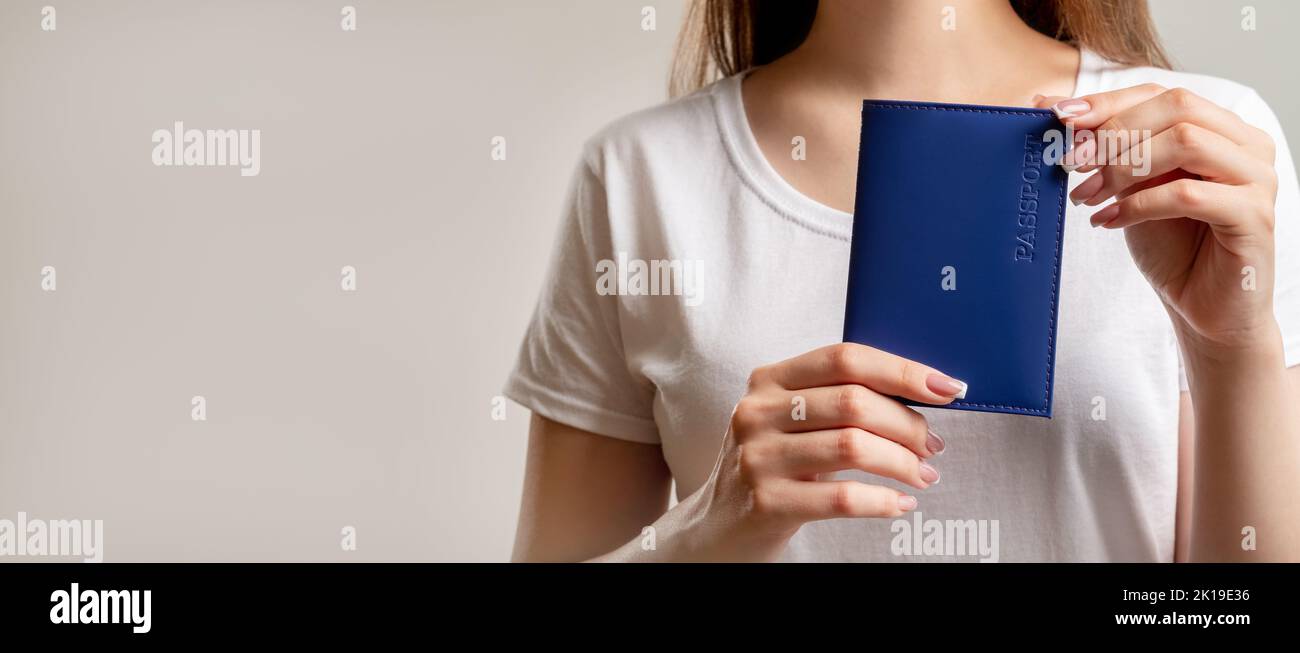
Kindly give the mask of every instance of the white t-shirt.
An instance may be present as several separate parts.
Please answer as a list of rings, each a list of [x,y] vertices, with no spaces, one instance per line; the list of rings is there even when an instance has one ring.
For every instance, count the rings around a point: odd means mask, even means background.
[[[852,216],[813,201],[785,182],[764,158],[747,124],[737,75],[675,101],[620,119],[590,140],[573,182],[547,279],[505,394],[544,417],[610,437],[661,445],[681,498],[695,492],[709,478],[734,404],[743,395],[750,370],[841,340]],[[1087,207],[1069,207],[1065,225],[1053,419],[921,408],[949,446],[935,462],[943,481],[924,491],[854,471],[840,475],[890,485],[919,496],[919,508],[902,519],[845,519],[808,524],[793,537],[785,558],[802,561],[1172,561],[1174,548],[1180,365],[1175,335],[1160,302],[1131,259],[1122,231],[1090,228]],[[1285,338],[1287,365],[1300,363],[1300,200],[1294,165],[1275,116],[1253,90],[1226,80],[1158,69],[1121,67],[1084,51],[1076,88],[1077,96],[1150,82],[1189,89],[1269,132],[1278,145],[1276,312]],[[663,284],[635,285],[648,276],[642,261]],[[659,266],[655,261],[676,262],[681,275]]]

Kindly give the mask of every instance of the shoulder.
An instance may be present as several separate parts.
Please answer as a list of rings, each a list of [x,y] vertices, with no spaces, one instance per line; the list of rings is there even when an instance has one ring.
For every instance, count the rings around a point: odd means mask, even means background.
[[[708,147],[720,144],[718,103],[732,80],[724,79],[689,94],[619,118],[601,128],[586,141],[583,148],[583,161],[599,177],[644,168],[696,160],[708,153]]]

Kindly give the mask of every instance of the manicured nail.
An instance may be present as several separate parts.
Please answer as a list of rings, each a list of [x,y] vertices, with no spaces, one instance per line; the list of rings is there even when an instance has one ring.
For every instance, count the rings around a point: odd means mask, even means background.
[[[1104,226],[1115,218],[1116,218],[1119,212],[1119,204],[1113,203],[1094,213],[1090,220],[1092,227]]]
[[[1091,110],[1090,104],[1084,100],[1076,99],[1068,99],[1057,103],[1051,107],[1059,119],[1063,120],[1081,117],[1086,114]]]
[[[1070,194],[1070,199],[1073,204],[1077,206],[1082,204],[1095,195],[1101,189],[1104,184],[1104,179],[1101,173],[1096,173],[1079,184]]]
[[[1085,141],[1080,145],[1074,148],[1067,158],[1063,159],[1062,167],[1068,172],[1073,172],[1081,167],[1090,163],[1096,148],[1096,141],[1091,139]]]
[[[911,511],[917,507],[918,502],[916,497],[907,495],[900,495],[898,499],[898,505],[900,510],[905,511]]]
[[[933,455],[941,454],[946,449],[946,444],[942,437],[933,431],[928,429],[926,444],[927,450]]]
[[[939,471],[932,466],[924,462],[920,463],[919,473],[920,479],[930,485],[938,484],[940,477]]]
[[[965,398],[968,385],[966,383],[938,373],[932,373],[927,377],[926,384],[927,388],[932,392],[939,395],[960,399]]]

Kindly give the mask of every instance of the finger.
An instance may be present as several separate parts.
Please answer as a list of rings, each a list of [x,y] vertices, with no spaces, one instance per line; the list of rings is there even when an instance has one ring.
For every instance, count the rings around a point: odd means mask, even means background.
[[[896,396],[923,403],[941,405],[966,396],[966,384],[919,363],[863,345],[852,343],[842,343],[821,348],[776,365],[764,372],[764,378],[789,390],[833,385],[854,384],[862,385],[888,396]]]
[[[848,427],[856,427],[873,433],[906,447],[919,456],[928,457],[944,450],[945,444],[942,438],[930,430],[926,418],[915,410],[863,386],[853,384],[792,391],[784,394],[785,400],[774,403],[771,424],[783,432],[798,433]]]
[[[1090,163],[1092,156],[1091,144],[1081,148],[1089,141],[1083,137],[1087,134],[1080,134],[1072,130],[1067,132],[1067,137],[1071,138],[1066,154],[1059,161],[1060,165],[1068,172],[1073,172]],[[1039,95],[1034,98],[1036,108],[1045,109],[1051,109],[1056,105],[1070,99],[1064,96],[1045,96]],[[1073,133],[1073,137],[1068,136]]]
[[[1150,177],[1125,189],[1116,195],[1116,199],[1123,199],[1133,194],[1149,188],[1181,179],[1201,179],[1198,176],[1179,169],[1163,174]]]
[[[1161,93],[1148,100],[1124,109],[1106,120],[1094,130],[1100,133],[1115,132],[1147,132],[1154,134],[1166,131],[1181,123],[1189,123],[1217,133],[1239,146],[1247,148],[1253,155],[1272,165],[1270,139],[1264,132],[1247,124],[1236,114],[1184,88],[1174,88]]]
[[[771,482],[754,496],[756,511],[802,522],[839,518],[885,518],[898,517],[917,506],[916,498],[890,488],[847,480],[825,481],[805,481],[782,479]]]
[[[1049,109],[1054,105],[1060,102],[1071,99],[1065,96],[1049,96],[1037,95],[1033,98],[1035,108],[1045,109]]]
[[[1106,155],[1096,149],[1122,135],[1129,141],[1138,140],[1145,135],[1160,133],[1180,123],[1190,123],[1217,133],[1245,148],[1250,155],[1271,166],[1274,158],[1275,147],[1271,137],[1265,132],[1243,121],[1238,115],[1183,88],[1167,89],[1153,84],[1058,101],[1052,106],[1061,119],[1073,125],[1075,132],[1076,160],[1084,162],[1071,167],[1080,172],[1089,172],[1097,167],[1096,163],[1087,163],[1088,158],[1105,162]]]
[[[1071,124],[1077,129],[1093,129],[1112,117],[1129,108],[1163,93],[1167,89],[1155,84],[1144,84],[1117,90],[1086,95],[1056,102],[1050,107],[1061,121]]]
[[[1244,235],[1256,228],[1255,221],[1266,221],[1271,213],[1271,207],[1251,205],[1253,194],[1245,194],[1243,188],[1194,179],[1186,178],[1139,191],[1099,211],[1092,216],[1092,225],[1114,229],[1122,228],[1149,221],[1177,218],[1189,218],[1204,222],[1224,233]]]
[[[1159,133],[1152,138],[1129,147],[1122,155],[1109,157],[1098,172],[1077,186],[1069,195],[1074,203],[1095,206],[1133,186],[1155,177],[1180,169],[1213,181],[1229,184],[1246,183],[1268,173],[1271,167],[1248,154],[1245,149],[1220,134],[1189,123],[1179,123],[1172,128]]]
[[[1096,168],[1097,148],[1096,128],[1117,114],[1157,96],[1164,91],[1164,87],[1152,83],[1112,91],[1059,100],[1050,106],[1060,120],[1068,125],[1073,132],[1070,155],[1061,160],[1067,171],[1086,173]]]
[[[750,458],[744,463],[752,469],[794,478],[815,478],[817,474],[848,470],[858,470],[899,481],[923,490],[939,481],[939,472],[908,449],[894,442],[858,428],[842,428],[808,433],[787,434],[761,440],[745,446],[742,455]]]

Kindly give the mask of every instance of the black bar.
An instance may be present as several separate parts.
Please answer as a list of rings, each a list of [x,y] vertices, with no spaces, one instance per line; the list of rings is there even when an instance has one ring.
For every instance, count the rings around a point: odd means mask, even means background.
[[[1295,588],[1300,568],[1294,565],[1034,565],[970,564],[812,565],[459,565],[411,564],[0,564],[0,613],[6,626],[56,641],[63,638],[123,639],[127,642],[245,640],[268,634],[305,641],[376,636],[444,637],[459,632],[492,641],[512,635],[617,627],[648,637],[661,628],[713,628],[730,620],[758,630],[808,627],[829,635],[849,624],[888,629],[908,625],[940,630],[1013,636],[1027,628],[1144,637],[1253,637],[1268,633],[1284,634],[1297,621]],[[52,624],[53,592],[69,590],[74,582],[84,599],[86,591],[150,590],[150,632],[133,634],[131,624]],[[1117,624],[1117,615],[1175,615],[1249,619],[1242,624]]]

